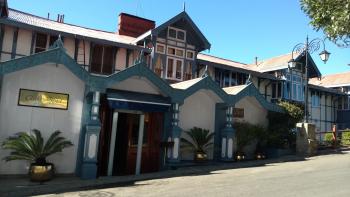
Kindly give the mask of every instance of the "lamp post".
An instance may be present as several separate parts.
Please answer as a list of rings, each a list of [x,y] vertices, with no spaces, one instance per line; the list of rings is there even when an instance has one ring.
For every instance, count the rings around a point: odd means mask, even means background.
[[[312,54],[314,52],[319,50],[320,48],[321,43],[323,47],[323,50],[319,55],[322,61],[325,63],[328,61],[330,54],[329,52],[325,50],[325,41],[319,38],[316,38],[310,41],[309,40],[308,35],[306,38],[306,42],[295,45],[292,51],[292,58],[289,62],[289,63],[293,69],[296,65],[296,62],[294,58],[294,54],[305,56],[305,74],[306,80],[305,84],[304,105],[304,123],[308,122],[308,83],[309,79],[308,74],[308,54]]]

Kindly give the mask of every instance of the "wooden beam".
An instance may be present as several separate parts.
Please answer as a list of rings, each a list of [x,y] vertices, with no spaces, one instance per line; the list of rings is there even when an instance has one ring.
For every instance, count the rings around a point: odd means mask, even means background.
[[[19,28],[17,27],[14,32],[13,39],[12,48],[11,55],[11,59],[15,59],[16,58],[17,42],[18,38],[18,34]]]

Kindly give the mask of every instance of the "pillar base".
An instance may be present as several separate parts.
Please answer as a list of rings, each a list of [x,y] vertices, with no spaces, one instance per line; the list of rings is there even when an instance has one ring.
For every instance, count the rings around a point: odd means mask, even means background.
[[[97,177],[97,165],[94,163],[84,163],[82,166],[81,178],[84,179],[96,179]]]

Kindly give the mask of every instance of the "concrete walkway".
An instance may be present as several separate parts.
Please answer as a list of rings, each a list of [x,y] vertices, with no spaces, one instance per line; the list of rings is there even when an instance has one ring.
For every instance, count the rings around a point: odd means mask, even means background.
[[[242,168],[266,165],[266,164],[293,161],[303,160],[303,158],[292,155],[286,156],[276,159],[272,159],[252,161],[225,163],[210,163],[210,165],[205,165],[186,167],[182,167],[175,170],[169,170],[152,173],[149,173],[138,175],[107,177],[100,177],[95,180],[83,180],[77,177],[71,176],[63,176],[55,177],[52,181],[46,182],[42,184],[29,181],[27,177],[0,177],[0,196],[23,196],[43,194],[54,193],[60,193],[70,191],[88,190],[95,188],[104,188],[108,187],[128,185],[138,181],[173,177],[210,174],[211,171],[229,169]]]
[[[71,176],[59,177],[54,178],[53,180],[42,184],[30,182],[26,177],[19,178],[9,177],[0,177],[0,196],[23,196],[45,194],[56,194],[66,192],[70,192],[103,188],[132,185],[137,181],[175,177],[181,177],[195,175],[209,175],[213,171],[230,169],[245,168],[260,166],[277,163],[295,161],[302,161],[306,159],[292,155],[289,156],[285,156],[277,159],[271,159],[255,161],[251,161],[227,163],[212,163],[209,165],[187,167],[183,167],[176,170],[170,170],[153,173],[149,173],[136,176],[133,175],[129,176],[107,177],[101,177],[95,180],[81,180],[80,178]]]

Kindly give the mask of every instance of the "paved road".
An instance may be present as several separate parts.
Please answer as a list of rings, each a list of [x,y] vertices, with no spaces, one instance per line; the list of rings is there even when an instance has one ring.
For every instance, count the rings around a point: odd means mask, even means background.
[[[247,196],[251,197],[256,196],[262,197],[267,196],[279,197],[284,196],[329,197],[333,196],[338,197],[350,197],[350,152],[343,154],[329,155],[314,157],[305,161],[292,162],[272,164],[260,167],[214,171],[206,175],[188,176],[153,180],[136,182],[135,184],[122,187],[111,188],[86,191],[65,193],[51,196],[73,196],[88,197],[92,196],[103,197],[126,196],[171,196],[175,197],[186,196],[194,197],[213,196]]]

